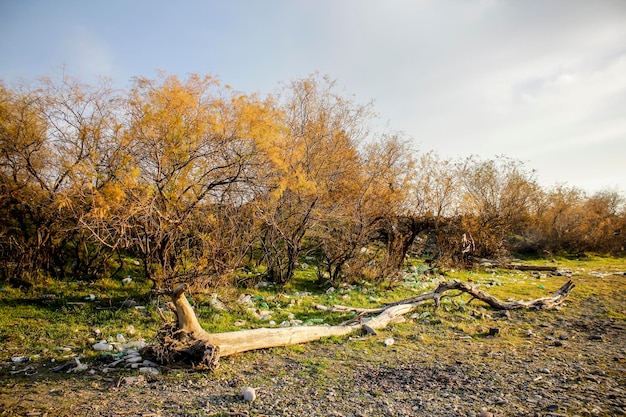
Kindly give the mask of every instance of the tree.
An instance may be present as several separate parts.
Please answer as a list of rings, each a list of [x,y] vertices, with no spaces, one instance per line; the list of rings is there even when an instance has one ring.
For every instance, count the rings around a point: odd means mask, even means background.
[[[1,86],[0,164],[1,212],[6,219],[1,234],[14,250],[11,274],[19,278],[24,273],[32,280],[42,271],[56,277],[65,277],[69,271],[76,277],[92,276],[101,270],[108,254],[104,254],[94,245],[90,234],[86,234],[78,224],[81,216],[90,209],[90,202],[79,197],[85,188],[94,185],[99,155],[115,132],[114,92],[105,81],[98,87],[87,86],[65,75],[61,80],[41,79],[37,88],[22,84],[13,92]]]
[[[267,277],[274,282],[285,283],[291,280],[307,233],[317,225],[323,216],[331,216],[337,205],[349,191],[354,180],[358,175],[358,145],[367,132],[364,128],[371,116],[371,104],[359,105],[334,93],[335,83],[328,78],[313,75],[308,78],[294,81],[283,92],[284,96],[282,106],[284,116],[285,134],[275,145],[282,157],[275,160],[276,175],[267,190],[273,190],[255,201],[262,223],[261,240],[264,262],[267,267]]]
[[[101,212],[110,212],[106,219],[107,238],[111,246],[121,239],[124,247],[136,253],[143,261],[145,274],[158,288],[180,281],[206,283],[217,274],[223,272],[218,266],[217,253],[212,251],[223,211],[220,207],[238,207],[253,198],[253,185],[263,144],[273,134],[275,115],[271,103],[225,89],[220,89],[218,80],[209,76],[191,75],[183,82],[178,77],[161,74],[159,79],[135,78],[128,100],[128,118],[123,149],[124,168],[114,187],[117,198],[110,198],[101,190],[96,190]]]
[[[469,157],[460,164],[458,173],[461,186],[461,193],[459,211],[463,216],[463,232],[472,235],[475,242],[475,255],[483,257],[497,256],[506,252],[506,238],[512,234],[519,234],[523,232],[528,222],[531,203],[535,197],[539,188],[534,179],[534,173],[525,169],[522,162],[501,156],[496,160],[481,160],[475,157]]]

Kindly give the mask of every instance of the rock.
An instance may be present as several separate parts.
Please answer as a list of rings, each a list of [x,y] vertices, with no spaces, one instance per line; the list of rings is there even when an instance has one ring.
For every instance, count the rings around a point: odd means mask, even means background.
[[[479,417],[493,417],[493,415],[490,411],[489,413],[485,408],[481,408],[479,415]]]
[[[137,304],[137,302],[129,299],[122,302],[121,307],[124,308],[134,308]]]
[[[364,324],[361,326],[364,331],[368,334],[373,335],[377,335],[377,334],[376,330],[369,326],[370,325]]]
[[[500,333],[500,329],[498,328],[490,328],[488,334],[490,336],[495,336],[499,334]]]
[[[250,387],[243,387],[242,390],[243,399],[248,402],[253,402],[256,398],[256,392],[254,388]]]
[[[560,347],[564,346],[564,345],[563,341],[559,340],[555,340],[553,343],[554,346],[556,347]]]

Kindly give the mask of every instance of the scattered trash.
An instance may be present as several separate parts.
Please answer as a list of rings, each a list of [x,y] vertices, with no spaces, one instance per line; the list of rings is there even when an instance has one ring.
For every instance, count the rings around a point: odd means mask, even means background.
[[[112,351],[113,349],[113,345],[109,344],[106,340],[101,340],[101,341],[97,343],[92,346],[93,348],[94,349],[98,351]]]
[[[27,376],[31,376],[36,374],[37,372],[35,368],[31,365],[29,365],[24,368],[19,370],[10,371],[10,374],[13,375],[20,373],[24,373]]]
[[[384,342],[384,346],[387,347],[393,345],[395,342],[396,341],[392,338],[386,338]]]
[[[86,301],[94,301],[96,298],[95,294],[90,294],[86,296],[83,299]]]
[[[129,274],[128,276],[123,279],[122,278],[122,283],[125,285],[129,285],[132,281],[132,279]]]
[[[250,387],[243,387],[242,390],[242,394],[245,401],[249,402],[253,402],[256,398],[256,392],[254,388]]]
[[[123,334],[122,333],[118,333],[116,336],[117,341],[120,343],[126,343],[126,340]]]
[[[129,364],[143,362],[143,358],[141,356],[137,355],[132,355],[134,356],[129,356],[125,358],[125,362]]]
[[[333,287],[331,287],[326,290],[326,294],[331,294],[335,292],[335,288]]]
[[[74,359],[76,366],[72,369],[68,370],[67,373],[72,372],[77,373],[82,372],[88,369],[88,365],[81,363],[78,357],[75,357]]]
[[[74,366],[75,364],[75,362],[73,360],[71,361],[58,366],[49,369],[53,372],[58,372],[65,371]]]
[[[317,309],[323,311],[328,311],[329,309],[328,307],[323,305],[318,304],[314,307]]]
[[[221,301],[218,298],[218,294],[214,293],[213,293],[210,302],[210,304],[213,309],[217,311],[226,311],[227,309],[226,305]]]
[[[160,374],[159,370],[153,367],[148,366],[146,367],[140,367],[139,370],[140,373],[144,373],[153,375],[157,375]]]
[[[251,305],[254,303],[251,295],[249,294],[241,294],[237,300],[238,305],[239,304],[246,305]]]
[[[28,357],[22,356],[18,356],[20,357],[12,357],[11,360],[14,363],[19,363],[26,362],[28,361]]]

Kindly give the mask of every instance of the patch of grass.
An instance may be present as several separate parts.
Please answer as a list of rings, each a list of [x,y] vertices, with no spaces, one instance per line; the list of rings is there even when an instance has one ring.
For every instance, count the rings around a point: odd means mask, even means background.
[[[284,322],[308,324],[338,324],[352,317],[351,313],[340,313],[317,309],[318,304],[329,308],[336,304],[363,307],[379,307],[385,303],[431,291],[443,280],[456,279],[471,283],[501,299],[531,299],[550,295],[571,277],[577,285],[566,304],[579,306],[592,302],[602,307],[602,314],[611,319],[626,320],[623,306],[626,290],[623,277],[613,274],[626,271],[626,260],[619,258],[589,256],[578,260],[559,257],[552,259],[535,259],[526,263],[538,265],[553,265],[566,272],[564,276],[485,268],[467,271],[449,270],[443,275],[431,273],[416,260],[405,274],[404,280],[391,289],[368,285],[342,285],[330,290],[328,285],[320,288],[315,267],[309,266],[296,272],[295,280],[284,286],[260,285],[252,288],[220,290],[218,296],[228,309],[221,311],[212,306],[212,296],[209,292],[188,295],[201,323],[210,332],[222,332],[250,328],[277,326]],[[88,357],[98,356],[90,346],[101,338],[115,338],[119,332],[129,340],[150,339],[162,324],[156,309],[168,301],[166,297],[151,299],[149,283],[134,275],[131,284],[124,284],[119,277],[90,282],[72,282],[44,281],[25,291],[3,285],[0,290],[0,361],[16,356],[26,356],[35,360],[64,359],[78,354]],[[430,302],[419,306],[404,324],[399,324],[362,339],[332,338],[321,341],[317,345],[339,352],[338,360],[350,360],[367,355],[372,360],[382,360],[396,348],[382,346],[385,337],[394,337],[398,348],[441,349],[448,343],[464,343],[468,341],[517,345],[524,343],[529,326],[510,323],[508,319],[500,317],[482,303],[462,295],[444,297],[438,312]],[[552,320],[556,313],[524,311],[521,321],[536,322]],[[281,350],[297,358],[306,356],[307,350],[301,345]],[[252,304],[238,304],[237,299],[241,292],[251,294]],[[132,299],[145,309],[121,308],[121,303]],[[499,328],[500,332],[496,338],[485,336],[491,328]],[[306,366],[326,372],[323,363],[311,363]],[[584,315],[584,307],[574,314]],[[334,345],[342,345],[338,351]]]

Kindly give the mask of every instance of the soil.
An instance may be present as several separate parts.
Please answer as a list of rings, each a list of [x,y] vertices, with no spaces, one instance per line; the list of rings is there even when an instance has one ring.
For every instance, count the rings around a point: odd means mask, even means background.
[[[626,323],[621,316],[613,317],[606,312],[607,302],[625,305],[624,291],[617,291],[618,299],[601,303],[593,298],[579,298],[558,312],[513,311],[497,320],[501,331],[493,336],[487,334],[467,336],[453,331],[437,331],[437,319],[427,323],[404,323],[402,328],[391,328],[378,335],[316,342],[293,348],[279,348],[246,353],[222,359],[218,370],[212,373],[185,368],[161,368],[159,375],[142,374],[130,369],[116,369],[108,373],[103,372],[105,365],[95,361],[81,374],[49,371],[51,364],[2,364],[0,371],[0,416],[296,416],[482,416],[607,416],[626,415]],[[245,401],[242,394],[243,387],[255,387],[257,398],[252,402]],[[385,347],[382,340],[395,337],[394,345]]]

